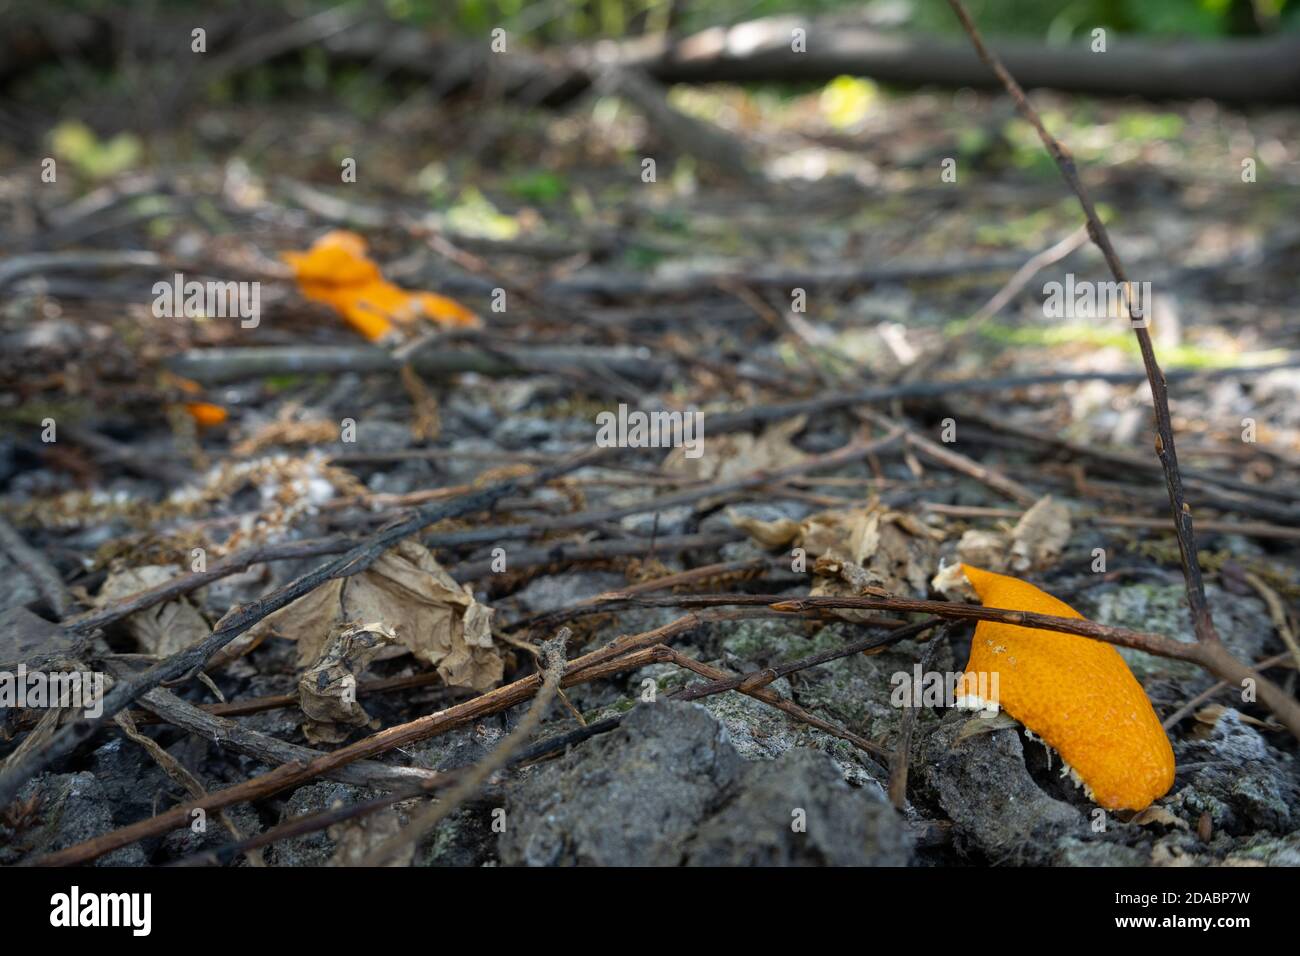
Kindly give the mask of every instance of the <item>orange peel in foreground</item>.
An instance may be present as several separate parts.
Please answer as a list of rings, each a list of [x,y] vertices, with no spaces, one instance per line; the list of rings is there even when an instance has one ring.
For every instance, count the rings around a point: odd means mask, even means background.
[[[478,316],[457,301],[429,292],[409,292],[383,279],[379,266],[366,255],[367,245],[363,236],[344,230],[335,230],[322,235],[307,252],[287,251],[280,256],[293,270],[301,292],[308,299],[328,305],[336,311],[357,331],[371,341],[382,340],[395,332],[395,323],[405,325],[424,317],[445,328],[476,328],[482,326]]]
[[[1058,753],[1092,799],[1102,808],[1142,810],[1169,791],[1174,781],[1175,763],[1171,744],[1145,692],[1113,645],[1077,635],[981,620],[975,630],[969,662],[958,689],[958,697],[979,698],[979,687],[997,687],[997,704]],[[962,564],[962,570],[985,606],[1076,618],[1083,617],[1068,605],[1025,581]]]

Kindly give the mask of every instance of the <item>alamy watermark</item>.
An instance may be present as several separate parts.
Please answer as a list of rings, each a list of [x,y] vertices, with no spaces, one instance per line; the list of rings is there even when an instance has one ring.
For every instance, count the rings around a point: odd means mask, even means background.
[[[1064,282],[1053,281],[1045,283],[1043,291],[1046,298],[1043,304],[1044,315],[1049,318],[1066,319],[1084,318],[1127,317],[1132,327],[1148,327],[1152,304],[1152,290],[1150,281],[1131,282],[1076,280],[1074,273],[1067,273]]]
[[[152,308],[156,318],[239,318],[242,328],[256,328],[260,322],[260,281],[210,281],[186,280],[183,273],[175,273],[171,281],[161,280],[153,285],[152,292],[155,297]]]
[[[105,674],[95,672],[70,672],[27,670],[26,665],[20,664],[16,671],[0,671],[0,707],[20,709],[29,708],[73,708],[84,711],[87,717],[96,718],[102,715],[105,686]]]
[[[999,709],[1000,677],[998,671],[958,672],[924,671],[918,662],[911,671],[898,671],[892,674],[890,680],[891,687],[890,704],[898,708],[921,707],[943,707],[980,711],[980,716],[989,717],[995,716]]]
[[[703,411],[656,411],[630,410],[626,404],[619,404],[617,412],[603,411],[596,415],[597,428],[596,443],[598,447],[655,448],[684,448],[684,457],[694,459],[702,457],[704,436]]]

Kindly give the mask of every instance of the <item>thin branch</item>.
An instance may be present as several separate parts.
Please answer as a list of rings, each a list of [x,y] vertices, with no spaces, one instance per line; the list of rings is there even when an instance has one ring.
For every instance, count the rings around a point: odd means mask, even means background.
[[[1196,641],[1195,654],[1189,657],[1227,682],[1255,681],[1260,699],[1296,737],[1300,740],[1300,701],[1260,676],[1226,650],[1221,641],[1209,611],[1195,541],[1192,512],[1185,498],[1176,452],[1169,405],[1167,381],[1158,364],[1145,316],[1139,322],[1130,321],[1137,339],[1153,401],[1156,426],[1155,450],[1163,469]],[[1132,318],[1131,285],[1108,234],[1078,174],[1072,157],[1061,143],[1047,131],[1035,109],[997,56],[987,48],[961,0],[948,0],[951,7],[967,33],[980,59],[992,70],[1010,94],[1019,112],[1032,126],[1078,200],[1085,216],[1089,235],[1100,250],[1111,272],[1123,291],[1126,313]]]

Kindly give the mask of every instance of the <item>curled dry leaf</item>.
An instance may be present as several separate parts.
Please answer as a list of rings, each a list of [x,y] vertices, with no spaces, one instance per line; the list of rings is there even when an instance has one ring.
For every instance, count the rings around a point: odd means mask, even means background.
[[[326,865],[332,867],[359,866],[373,849],[399,834],[403,827],[403,814],[395,807],[385,807],[379,811],[341,822],[330,827],[327,832],[337,848]],[[411,865],[417,846],[416,840],[405,843],[384,865],[390,867],[403,867]]]
[[[207,637],[211,629],[196,607],[182,597],[138,612],[125,619],[125,625],[144,653],[166,658]],[[106,579],[96,599],[97,605],[101,607],[171,580],[177,576],[179,569],[175,566],[147,565],[114,572]]]
[[[351,727],[376,726],[357,700],[357,678],[384,647],[396,641],[394,631],[380,622],[345,626],[338,626],[333,630],[319,659],[301,675],[298,686],[300,707],[307,718],[303,727],[304,734],[311,743],[338,743],[346,739]]]
[[[978,529],[968,529],[963,534],[957,545],[957,552],[960,562],[990,569],[997,573],[1005,572],[1008,567],[1008,540],[1004,533]],[[964,575],[960,575],[964,583]]]
[[[822,511],[797,522],[787,518],[767,523],[729,511],[731,522],[765,547],[799,547],[818,561],[814,569],[819,576],[812,592],[816,596],[858,594],[866,586],[882,587],[894,593],[924,594],[929,573],[934,561],[934,550],[941,533],[925,525],[913,515],[889,509],[874,500],[863,508]],[[875,613],[848,611],[847,615]]]
[[[663,469],[667,472],[699,480],[722,481],[762,469],[775,469],[793,464],[808,457],[791,443],[791,439],[803,430],[807,421],[806,416],[799,416],[770,426],[757,436],[744,433],[714,436],[705,442],[703,454],[697,458],[686,458],[684,448],[675,448],[664,460]]]
[[[346,579],[331,581],[270,616],[259,626],[299,643],[298,658],[301,667],[319,659],[323,645],[336,625],[357,621],[379,621],[393,629],[396,641],[423,661],[435,666],[446,684],[484,690],[496,684],[502,678],[504,662],[493,641],[491,626],[492,610],[476,601],[469,589],[458,584],[438,563],[428,548],[408,539],[381,555],[367,570]]]
[[[1048,495],[1036,502],[1021,518],[1011,533],[1010,567],[1017,572],[1043,569],[1054,564],[1064,550],[1071,533],[1071,522],[1068,508]]]

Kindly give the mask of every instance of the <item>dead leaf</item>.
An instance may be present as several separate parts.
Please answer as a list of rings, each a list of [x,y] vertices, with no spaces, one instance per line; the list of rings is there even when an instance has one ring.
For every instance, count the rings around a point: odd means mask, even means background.
[[[357,700],[357,677],[386,645],[396,641],[396,636],[391,628],[376,622],[336,628],[319,659],[301,675],[298,686],[300,706],[307,719],[303,727],[304,734],[311,743],[339,743],[346,739],[351,727],[372,726],[372,720]]]
[[[969,528],[962,536],[957,545],[957,554],[961,563],[968,564],[998,573],[1004,573],[1008,568],[1008,539],[1004,533]]]
[[[492,639],[491,609],[477,602],[468,588],[460,586],[440,565],[428,549],[408,539],[381,555],[367,570],[351,577],[326,584],[267,618],[259,627],[271,628],[281,636],[299,642],[298,660],[301,667],[319,658],[323,645],[336,625],[357,621],[379,621],[393,629],[396,641],[423,661],[435,666],[446,684],[484,690],[500,682],[505,664]]]
[[[1068,509],[1048,495],[1036,502],[1021,518],[1011,533],[1011,549],[1010,566],[1014,571],[1021,572],[1043,569],[1055,563],[1068,541],[1071,533],[1071,522]]]
[[[791,444],[791,439],[802,431],[806,424],[806,416],[800,416],[770,426],[757,436],[745,433],[715,436],[704,444],[704,452],[699,458],[686,458],[684,448],[674,448],[664,460],[663,469],[668,472],[699,480],[727,480],[761,469],[774,469],[794,464],[808,456]]]
[[[1141,811],[1131,818],[1129,822],[1138,825],[1156,825],[1173,826],[1186,830],[1190,830],[1189,824],[1185,820],[1163,807],[1152,805]]]
[[[143,652],[160,657],[168,657],[207,637],[212,629],[196,608],[185,596],[135,613],[125,619],[125,624]],[[145,565],[111,573],[103,585],[96,599],[97,605],[101,607],[171,580],[180,573],[176,566]]]

